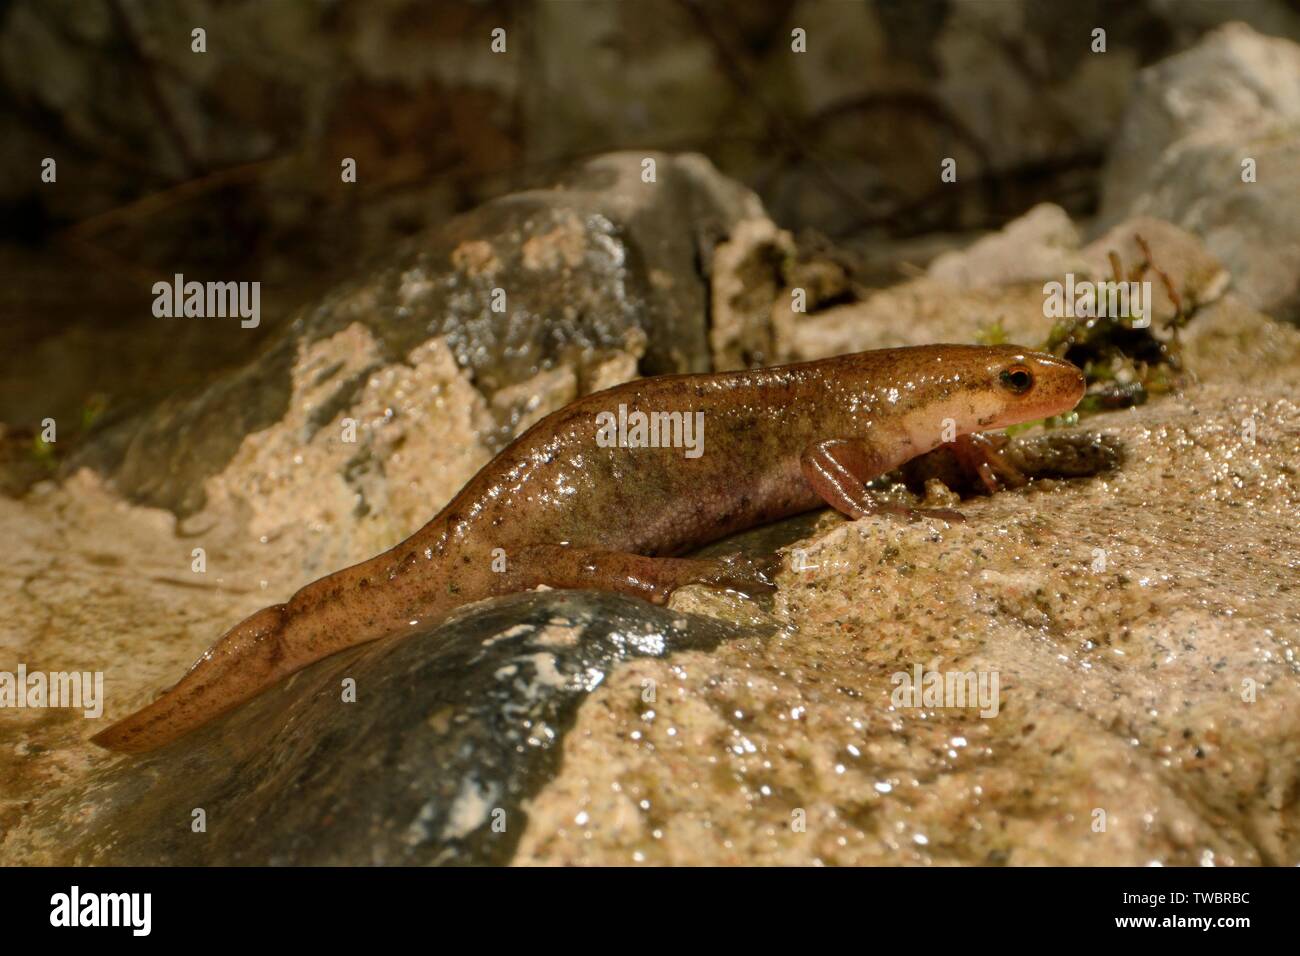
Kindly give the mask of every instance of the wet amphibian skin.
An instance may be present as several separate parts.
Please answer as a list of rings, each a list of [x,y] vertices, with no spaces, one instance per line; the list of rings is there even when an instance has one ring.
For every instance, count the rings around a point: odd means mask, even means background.
[[[286,602],[260,610],[225,633],[173,687],[147,706],[91,738],[113,751],[146,751],[168,743],[320,658],[354,645],[410,630],[474,601],[537,586],[615,590],[662,604],[675,588],[692,581],[744,588],[770,586],[763,568],[743,559],[704,560],[675,557],[729,534],[828,504],[852,519],[880,511],[960,521],[955,511],[917,512],[876,500],[865,483],[944,443],[982,475],[991,475],[991,445],[968,436],[1069,411],[1085,393],[1084,374],[1065,360],[1011,346],[936,345],[867,352],[775,368],[639,380],[581,398],[540,421],[493,459],[423,528],[385,553],[307,584]]]

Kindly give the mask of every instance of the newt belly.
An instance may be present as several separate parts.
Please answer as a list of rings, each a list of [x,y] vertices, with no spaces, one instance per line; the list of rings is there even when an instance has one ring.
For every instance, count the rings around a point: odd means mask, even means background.
[[[737,531],[828,504],[852,519],[887,510],[957,520],[954,512],[912,512],[875,501],[865,483],[923,453],[965,436],[1068,411],[1085,393],[1083,373],[1066,361],[1010,346],[937,345],[867,352],[761,370],[642,379],[583,397],[537,423],[494,458],[429,522],[409,538],[374,558],[309,583],[284,603],[262,609],[224,633],[172,689],[92,738],[99,745],[119,751],[145,751],[163,745],[266,689],[290,673],[344,648],[410,630],[477,600],[541,585],[618,590],[661,603],[682,583],[701,582],[741,587],[763,582],[761,571],[741,559],[697,560],[677,556]]]

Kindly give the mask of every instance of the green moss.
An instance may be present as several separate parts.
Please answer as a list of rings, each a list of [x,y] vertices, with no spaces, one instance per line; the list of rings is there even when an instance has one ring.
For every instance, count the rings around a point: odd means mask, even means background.
[[[1176,309],[1158,331],[1155,322],[1145,328],[1135,326],[1132,317],[1080,317],[1058,320],[1042,346],[1042,350],[1071,361],[1082,369],[1088,383],[1087,394],[1070,416],[1062,416],[1039,423],[1048,426],[1077,422],[1080,417],[1104,411],[1144,404],[1150,395],[1169,393],[1178,387],[1183,371],[1179,333],[1194,317],[1198,309],[1195,297],[1185,290],[1177,292],[1167,276],[1153,264],[1149,247],[1138,237],[1145,256],[1143,263],[1126,275],[1129,281],[1140,279],[1153,272],[1164,284]],[[1117,280],[1125,278],[1117,256],[1111,254]]]
[[[31,456],[34,461],[49,471],[53,471],[57,465],[55,442],[46,442],[39,432],[33,438],[31,449]]]
[[[976,343],[989,346],[1008,344],[1008,337],[1000,317],[992,322],[981,326],[976,335]]]
[[[34,434],[29,450],[31,460],[52,472],[58,467],[59,461],[86,436],[108,408],[108,398],[101,394],[95,394],[88,397],[83,404],[72,427],[66,430],[61,430],[55,441],[45,441],[43,428]]]

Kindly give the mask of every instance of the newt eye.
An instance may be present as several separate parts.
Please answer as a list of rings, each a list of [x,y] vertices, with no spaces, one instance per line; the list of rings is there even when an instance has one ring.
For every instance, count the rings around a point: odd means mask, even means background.
[[[1016,394],[1023,394],[1030,390],[1034,381],[1033,376],[1029,369],[1021,365],[1016,365],[1004,370],[1000,374],[1000,382],[1003,387]]]

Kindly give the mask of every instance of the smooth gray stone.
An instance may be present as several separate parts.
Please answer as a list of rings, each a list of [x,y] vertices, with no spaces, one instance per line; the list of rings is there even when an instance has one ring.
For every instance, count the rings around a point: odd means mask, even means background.
[[[528,821],[520,805],[551,779],[561,763],[560,745],[582,702],[620,661],[638,657],[661,657],[681,649],[708,649],[752,631],[716,620],[671,611],[609,593],[556,591],[515,595],[480,605],[441,625],[361,647],[319,662],[201,730],[155,753],[123,759],[94,774],[84,789],[46,811],[63,838],[67,864],[130,865],[500,864],[509,861]],[[342,703],[342,681],[356,680],[356,702]],[[191,829],[196,807],[206,813],[206,833]]]
[[[290,370],[300,344],[325,338],[358,321],[370,329],[381,346],[383,364],[402,360],[413,347],[435,337],[444,339],[475,386],[487,396],[562,363],[577,365],[628,346],[629,337],[645,337],[640,372],[649,375],[710,370],[707,267],[714,247],[740,219],[761,214],[761,204],[751,191],[719,174],[705,158],[693,155],[615,153],[597,157],[577,167],[554,188],[513,193],[489,202],[401,245],[364,274],[343,284],[273,334],[265,350],[246,365],[189,394],[175,396],[139,416],[110,422],[65,464],[65,474],[85,466],[112,473],[118,488],[136,500],[187,515],[202,508],[204,479],[225,467],[245,436],[283,419],[290,394]],[[316,411],[319,425],[329,421],[363,386],[372,369],[363,369]],[[642,181],[642,161],[656,160],[656,182]],[[492,312],[493,289],[506,292],[506,312]],[[509,438],[504,422],[498,445]]]

